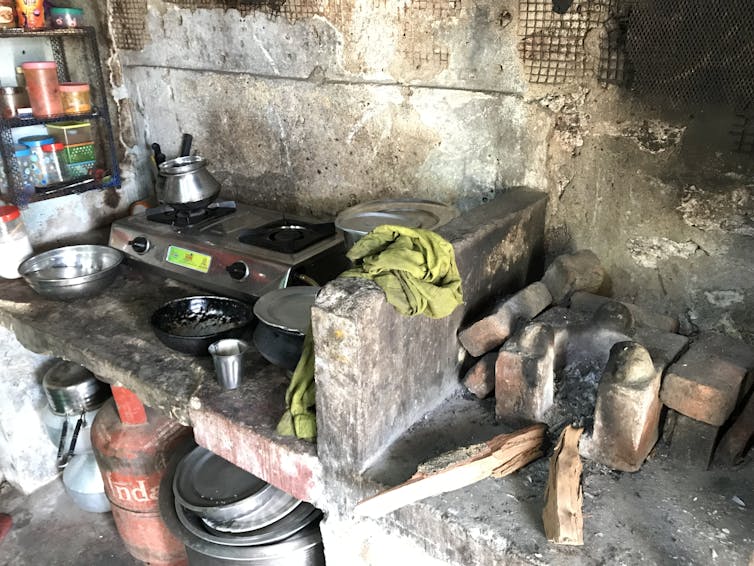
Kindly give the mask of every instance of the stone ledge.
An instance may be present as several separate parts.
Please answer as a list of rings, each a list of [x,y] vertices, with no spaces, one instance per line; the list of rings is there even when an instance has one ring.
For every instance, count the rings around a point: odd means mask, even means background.
[[[193,428],[198,442],[250,472],[302,499],[317,502],[321,493],[320,468],[315,445],[277,435],[274,428],[283,412],[287,378],[284,371],[269,365],[255,351],[247,361],[247,380],[238,391],[222,391],[216,383],[211,359],[188,356],[169,349],[156,339],[149,322],[150,314],[163,303],[174,298],[206,293],[189,286],[141,272],[138,268],[126,265],[117,280],[99,296],[67,302],[44,299],[29,288],[23,280],[0,281],[0,324],[12,330],[23,346],[35,352],[58,357],[83,365],[104,381],[129,388],[147,405]]]
[[[212,379],[204,381],[190,402],[189,414],[197,443],[268,482],[296,497],[310,502],[323,508],[321,469],[315,444],[291,437],[277,435],[276,426],[285,409],[285,394],[289,380],[284,370],[268,364],[254,351],[245,361],[247,377],[237,390],[225,391]]]

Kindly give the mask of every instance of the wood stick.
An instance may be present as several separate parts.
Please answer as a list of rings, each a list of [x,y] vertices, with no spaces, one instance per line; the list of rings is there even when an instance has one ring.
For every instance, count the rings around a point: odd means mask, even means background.
[[[583,498],[581,482],[582,466],[578,450],[578,442],[583,429],[570,426],[563,430],[550,461],[549,475],[545,493],[545,505],[542,515],[546,537],[551,542],[570,545],[583,545],[583,521],[582,510]]]
[[[425,498],[465,487],[491,476],[502,477],[514,472],[542,455],[541,447],[545,437],[546,425],[537,424],[509,434],[499,435],[482,444],[464,448],[453,453],[461,453],[466,456],[449,462],[444,458],[445,463],[439,467],[434,467],[431,461],[423,466],[412,478],[402,484],[384,491],[357,504],[354,510],[356,514],[375,518]]]

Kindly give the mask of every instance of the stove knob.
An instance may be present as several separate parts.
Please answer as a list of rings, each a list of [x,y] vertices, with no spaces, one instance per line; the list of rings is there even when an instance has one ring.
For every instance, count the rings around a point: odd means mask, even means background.
[[[143,236],[139,236],[128,242],[128,243],[136,253],[141,254],[145,253],[151,248],[151,244],[149,240]]]
[[[238,261],[226,267],[226,271],[229,273],[230,277],[234,279],[239,281],[245,279],[249,275],[249,271],[248,267],[243,261]]]

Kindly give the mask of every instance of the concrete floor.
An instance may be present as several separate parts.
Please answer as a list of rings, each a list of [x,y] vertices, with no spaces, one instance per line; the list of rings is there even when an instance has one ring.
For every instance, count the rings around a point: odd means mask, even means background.
[[[0,543],[0,564],[7,566],[131,566],[144,564],[130,556],[119,536],[110,513],[91,513],[80,510],[65,492],[62,482],[59,478],[28,496],[24,496],[5,483],[0,488],[0,512],[10,514],[13,519],[13,528]]]

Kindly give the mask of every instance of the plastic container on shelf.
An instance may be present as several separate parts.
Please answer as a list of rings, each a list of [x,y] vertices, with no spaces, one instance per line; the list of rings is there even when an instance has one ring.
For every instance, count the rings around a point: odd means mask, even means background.
[[[59,157],[63,150],[64,146],[60,143],[50,143],[42,146],[44,168],[45,168],[47,175],[47,182],[44,186],[60,182],[67,179],[63,174]]]
[[[17,206],[0,206],[0,277],[8,279],[19,278],[18,267],[22,262],[34,253]]]
[[[63,122],[52,124],[46,126],[48,132],[54,138],[56,142],[62,143],[66,146],[70,146],[89,143],[93,143],[92,128],[90,121],[85,121],[81,122]]]
[[[0,87],[0,107],[2,110],[2,117],[7,119],[18,116],[20,108],[28,107],[30,103],[28,96],[24,87],[11,86]]]
[[[53,61],[24,62],[21,66],[23,70],[27,86],[27,90],[34,117],[48,117],[63,114],[63,110],[57,73],[57,64]]]
[[[17,27],[16,6],[16,0],[0,0],[0,28],[13,28]]]
[[[88,83],[61,83],[60,86],[61,99],[64,113],[69,114],[75,114],[91,112],[90,87]]]
[[[55,143],[53,137],[48,135],[38,135],[36,136],[30,136],[19,139],[20,143],[28,147],[31,152],[30,160],[32,164],[31,173],[31,178],[33,186],[38,187],[44,187],[54,183],[62,181],[61,171],[57,154],[58,152],[51,147],[45,152],[45,146],[53,146]]]
[[[26,83],[25,78],[22,67],[19,65],[15,67],[16,85],[24,88],[26,87]]]
[[[50,21],[53,28],[74,28],[84,26],[83,17],[84,13],[83,9],[75,8],[54,7],[50,9]]]
[[[34,169],[38,167],[32,161],[32,155],[31,151],[27,146],[17,143],[14,147],[14,153],[21,180],[23,192],[30,195],[34,190],[34,180],[36,176]],[[8,191],[9,187],[5,173],[4,167],[0,166],[0,192],[5,193]]]
[[[26,29],[41,29],[45,27],[45,13],[43,0],[17,0],[16,9],[18,23],[18,27],[22,27]]]
[[[96,165],[96,161],[89,161],[87,162],[64,164],[63,167],[64,173],[67,180],[93,176],[92,172]]]
[[[62,162],[66,164],[75,164],[85,162],[94,161],[96,158],[95,148],[93,143],[86,143],[67,146],[63,146],[62,152],[60,156]]]

